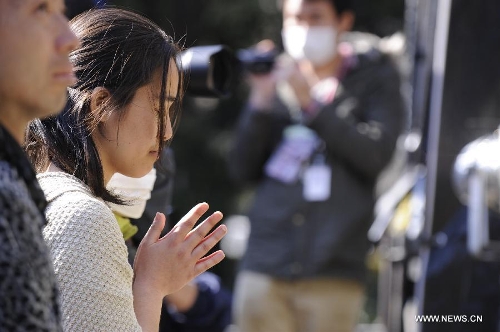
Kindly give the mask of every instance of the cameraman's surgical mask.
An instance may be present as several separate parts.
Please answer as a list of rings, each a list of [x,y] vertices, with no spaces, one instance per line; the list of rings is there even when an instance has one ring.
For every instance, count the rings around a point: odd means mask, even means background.
[[[150,199],[152,190],[156,179],[156,170],[153,168],[148,174],[140,178],[133,178],[125,176],[119,173],[114,174],[106,186],[107,189],[119,195],[119,197],[127,201],[128,205],[121,205],[110,203],[109,204],[112,210],[127,218],[132,218],[136,219],[141,217],[145,209],[147,200]]]
[[[337,30],[331,26],[309,26],[309,27],[297,25],[283,27],[282,33],[283,43],[286,52],[295,60],[301,60],[305,59],[310,61],[315,66],[321,66],[326,64],[333,59],[337,52]]]

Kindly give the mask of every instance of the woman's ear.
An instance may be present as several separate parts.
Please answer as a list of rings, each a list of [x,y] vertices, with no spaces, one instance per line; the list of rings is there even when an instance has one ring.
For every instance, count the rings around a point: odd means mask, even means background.
[[[353,11],[347,10],[342,13],[339,18],[339,30],[342,32],[346,32],[351,31],[354,25],[355,21],[355,15]]]
[[[103,87],[97,87],[92,90],[92,91],[90,99],[90,111],[96,115],[99,115],[96,112],[102,111],[103,108],[109,100],[111,96],[110,92],[105,88]],[[104,120],[108,117],[99,116],[102,120],[100,121],[106,121]]]

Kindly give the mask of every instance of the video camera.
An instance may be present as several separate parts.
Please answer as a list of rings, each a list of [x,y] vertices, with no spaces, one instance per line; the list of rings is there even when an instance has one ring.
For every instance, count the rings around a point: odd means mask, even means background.
[[[278,52],[274,50],[266,52],[257,52],[254,48],[242,49],[234,52],[228,47],[224,45],[209,45],[207,46],[197,46],[189,48],[181,53],[178,60],[187,80],[187,92],[194,96],[207,97],[224,97],[229,96],[231,92],[231,88],[242,73],[247,72],[258,74],[269,73],[272,69]]]

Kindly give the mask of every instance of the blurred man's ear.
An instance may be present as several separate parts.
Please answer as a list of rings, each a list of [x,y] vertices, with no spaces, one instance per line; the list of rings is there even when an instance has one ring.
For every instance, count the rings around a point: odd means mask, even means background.
[[[354,25],[355,20],[355,16],[354,12],[350,10],[346,10],[340,15],[339,16],[339,30],[343,32],[350,31],[351,31]]]

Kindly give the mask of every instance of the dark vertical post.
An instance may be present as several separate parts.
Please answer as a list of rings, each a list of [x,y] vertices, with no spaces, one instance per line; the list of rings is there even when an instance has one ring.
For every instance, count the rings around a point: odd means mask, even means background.
[[[426,208],[420,255],[423,268],[423,275],[416,288],[416,293],[419,304],[419,313],[432,315],[451,314],[460,314],[460,304],[463,299],[463,283],[456,269],[444,269],[439,275],[431,280],[422,277],[426,275],[432,240],[452,219],[462,207],[452,190],[451,177],[454,161],[461,149],[469,142],[496,129],[500,122],[500,2],[493,0],[478,1],[458,0],[439,0],[435,18],[436,26],[433,41],[431,87],[428,94],[424,91],[414,95],[414,106],[420,104],[424,111],[416,117],[422,120],[424,146],[420,158],[427,168],[426,191]],[[419,331],[456,331],[457,326],[453,324],[422,324]],[[441,304],[438,313],[435,304],[439,300]],[[447,285],[445,289],[441,285]]]

